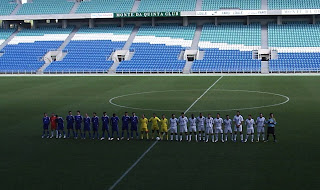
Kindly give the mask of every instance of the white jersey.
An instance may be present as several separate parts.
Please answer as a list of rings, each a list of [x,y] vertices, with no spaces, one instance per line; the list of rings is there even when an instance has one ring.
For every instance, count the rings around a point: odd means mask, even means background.
[[[241,125],[241,121],[242,123],[244,120],[242,116],[240,114],[239,116],[235,115],[233,119],[233,121],[234,121],[236,125]]]
[[[177,118],[170,118],[170,127],[174,127],[172,128],[177,127],[177,120],[178,122]]]
[[[188,119],[189,118],[185,117],[180,116],[178,120],[179,125],[182,126],[187,126],[188,120]]]
[[[221,128],[223,123],[223,119],[221,118],[215,118],[214,120],[214,124],[216,128]]]
[[[256,120],[257,127],[264,127],[266,121],[264,117],[258,117]]]
[[[213,123],[214,119],[211,117],[209,118],[207,118],[205,119],[206,123],[206,127],[208,128],[212,128],[213,127]]]
[[[254,122],[255,124],[254,119],[249,119],[251,120],[247,119],[246,120],[245,122],[248,129],[253,129],[254,124]]]
[[[224,124],[225,128],[231,128],[232,124],[232,120],[230,119],[224,119]]]
[[[197,119],[195,118],[192,119],[190,116],[189,120],[190,126],[196,126]]]

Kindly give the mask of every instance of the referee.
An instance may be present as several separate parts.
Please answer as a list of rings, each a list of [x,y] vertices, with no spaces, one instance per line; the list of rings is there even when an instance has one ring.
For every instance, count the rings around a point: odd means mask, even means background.
[[[268,142],[269,136],[271,134],[273,135],[274,141],[275,142],[277,142],[275,134],[275,126],[277,123],[275,118],[274,117],[273,113],[270,113],[270,116],[268,120],[267,121],[268,128],[267,130],[267,134],[266,141],[264,142]]]

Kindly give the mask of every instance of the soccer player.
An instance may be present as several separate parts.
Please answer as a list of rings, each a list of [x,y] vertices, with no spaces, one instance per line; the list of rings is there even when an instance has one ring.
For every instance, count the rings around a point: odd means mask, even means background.
[[[56,133],[56,138],[58,138],[58,131],[56,130],[57,128],[57,124],[56,119],[57,119],[54,113],[52,113],[50,118],[51,128],[51,137],[49,138],[53,138],[54,134],[55,131]]]
[[[74,116],[75,122],[75,128],[76,130],[75,135],[75,139],[79,138],[78,137],[78,133],[80,132],[80,137],[83,138],[82,129],[81,131],[81,126],[83,119],[83,117],[81,115],[79,110],[78,109],[77,114],[78,115]]]
[[[96,114],[96,112],[93,112],[93,117],[91,119],[92,125],[93,135],[93,139],[92,137],[93,141],[95,138],[99,139],[99,135],[98,131],[99,125],[99,118]]]
[[[144,114],[143,114],[139,121],[140,125],[140,129],[141,133],[140,136],[141,134],[141,141],[144,137],[144,134],[146,134],[146,138],[147,140],[149,139],[148,132],[149,132],[148,129],[148,120],[145,116]]]
[[[154,138],[154,132],[157,131],[157,133],[160,137],[159,129],[159,125],[157,124],[161,121],[160,120],[156,115],[157,114],[153,113],[153,117],[150,118],[149,121],[150,122],[152,123],[152,128],[151,126],[152,134],[152,141]]]
[[[266,140],[265,139],[264,135],[265,131],[264,129],[266,121],[265,116],[264,118],[262,113],[261,112],[259,118],[258,116],[256,120],[257,132],[257,141],[255,142],[259,142],[260,138],[260,133],[262,136],[262,141]]]
[[[118,127],[119,119],[114,112],[113,115],[110,119],[110,123],[112,127],[112,132],[110,141],[111,140],[115,139],[113,137],[115,131],[117,134],[117,140],[121,140],[119,138],[119,131]]]
[[[74,124],[74,120],[75,122],[74,116],[73,116],[71,111],[69,111],[67,117],[66,115],[67,126],[67,130],[68,130],[67,134],[67,138],[70,138],[70,130],[72,130],[73,136],[75,139]]]
[[[161,135],[160,137],[162,141],[164,135],[166,135],[166,140],[168,140],[168,121],[163,113],[162,118],[160,121],[161,131]]]
[[[109,129],[108,124],[109,126],[109,118],[107,114],[105,113],[107,112],[103,112],[103,116],[101,117],[102,123],[102,135],[101,140],[104,140],[105,138],[105,131],[107,131],[108,139],[109,140],[110,140],[110,136]]]
[[[47,134],[47,138],[49,138],[49,132],[48,130],[50,122],[50,119],[47,115],[47,113],[44,113],[44,116],[42,120],[43,122],[43,131],[42,138],[46,137],[45,136],[45,134]]]
[[[178,141],[177,126],[178,120],[175,116],[175,114],[172,114],[172,117],[170,119],[170,130],[171,136],[170,140],[173,141],[173,133],[175,136],[176,141]]]
[[[247,127],[247,133],[246,138],[244,142],[247,142],[249,135],[251,135],[251,142],[254,142],[254,126],[255,122],[251,115],[249,115],[245,122],[245,123]]]
[[[133,139],[133,134],[135,131],[136,137],[137,140],[139,138],[138,129],[138,124],[139,120],[138,117],[137,117],[135,112],[133,112],[131,118],[130,116],[131,130],[131,139]]]
[[[225,137],[224,141],[227,142],[228,138],[228,133],[230,134],[230,138],[233,139],[232,136],[232,120],[231,120],[229,115],[226,115],[226,119],[224,119],[224,137]]]
[[[205,120],[206,124],[206,136],[207,134],[206,140],[206,144],[209,140],[209,135],[211,135],[212,142],[214,142],[213,127],[213,123],[214,119],[211,117],[211,114],[208,114],[208,116]]]
[[[59,139],[60,138],[62,138],[62,134],[63,134],[63,138],[66,138],[66,135],[64,129],[64,122],[63,118],[58,116],[57,114],[56,117],[57,118],[56,121],[58,124]]]
[[[198,128],[199,137],[199,141],[201,141],[202,137],[204,142],[205,140],[205,121],[206,119],[202,114],[201,112],[200,114],[197,118]]]
[[[269,136],[269,134],[272,134],[273,136],[274,142],[277,142],[275,132],[275,126],[277,123],[275,118],[274,117],[273,113],[270,113],[270,116],[268,120],[267,121],[268,128],[267,130],[267,134],[266,141],[264,142],[268,142]]]
[[[197,124],[197,118],[194,117],[194,114],[191,114],[191,117],[189,119],[189,125],[190,123],[189,130],[189,142],[191,141],[192,137],[192,133],[194,134],[196,142],[198,142],[197,135],[196,122]]]
[[[219,113],[217,113],[217,115],[213,122],[214,122],[215,130],[215,141],[213,142],[218,142],[218,138],[219,139],[218,137],[220,133],[221,136],[221,142],[224,142],[223,137],[223,131],[222,129],[223,119],[221,118]]]
[[[188,119],[184,114],[184,112],[182,112],[180,117],[179,117],[178,121],[180,128],[180,141],[182,141],[183,137],[183,133],[185,133],[186,140],[188,141],[188,131],[187,127]]]
[[[91,138],[90,125],[91,119],[86,112],[84,119],[83,118],[84,124],[84,128],[83,139],[86,139],[86,132],[88,132],[89,136],[89,138]]]
[[[233,121],[235,122],[234,133],[234,137],[233,141],[236,142],[237,136],[237,132],[241,133],[240,134],[241,140],[243,143],[242,125],[242,124],[244,120],[242,116],[239,111],[237,111],[235,117],[234,115]]]
[[[124,138],[124,131],[128,132],[127,133],[127,140],[129,140],[129,129],[130,115],[129,117],[127,112],[125,112],[125,113],[122,117],[122,135],[121,140],[125,139]]]

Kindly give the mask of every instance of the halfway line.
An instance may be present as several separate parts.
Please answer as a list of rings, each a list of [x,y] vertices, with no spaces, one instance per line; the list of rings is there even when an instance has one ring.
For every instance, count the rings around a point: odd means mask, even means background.
[[[133,165],[124,172],[122,176],[107,190],[113,190],[131,170],[137,165],[140,161],[158,142],[159,141],[155,141],[139,158],[135,161]],[[190,105],[184,113],[186,113],[201,99],[212,87],[216,85],[218,81],[224,77],[222,76],[212,84],[205,92]]]

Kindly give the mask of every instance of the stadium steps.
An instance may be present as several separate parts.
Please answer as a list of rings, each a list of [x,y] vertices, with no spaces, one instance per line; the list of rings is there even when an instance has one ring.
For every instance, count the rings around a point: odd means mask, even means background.
[[[134,38],[135,38],[137,33],[138,33],[139,29],[139,26],[135,26],[130,35],[128,39],[122,49],[123,50],[129,50],[130,47],[133,42]]]
[[[185,66],[183,70],[183,74],[189,74],[193,63],[192,61],[186,61],[186,62]]]
[[[15,36],[20,32],[17,30],[11,34],[10,37],[5,40],[0,46],[0,50],[2,50]]]
[[[269,48],[268,43],[268,25],[265,21],[265,23],[261,23],[261,48],[263,49],[267,49]]]
[[[135,1],[132,8],[131,12],[137,12],[139,6],[141,2],[141,0],[135,0]]]
[[[74,5],[69,13],[70,14],[75,14],[77,9],[78,9],[79,5],[80,5],[80,1],[78,2],[79,1],[75,1]]]
[[[261,0],[261,9],[264,10],[268,10],[268,0]]]
[[[264,74],[268,74],[269,72],[269,62],[267,61],[261,61],[261,73]]]
[[[57,50],[59,51],[64,50],[64,48],[68,45],[71,40],[75,35],[78,31],[80,27],[75,27],[73,30],[62,44]]]
[[[10,15],[16,15],[16,14],[20,9],[22,6],[22,5],[20,1],[16,1],[19,2],[15,8]]]
[[[194,34],[194,36],[191,46],[191,50],[197,50],[198,48],[198,46],[200,39],[203,26],[204,25],[198,25]]]
[[[201,11],[202,9],[202,2],[204,1],[200,0],[197,0],[196,4],[195,11]]]

